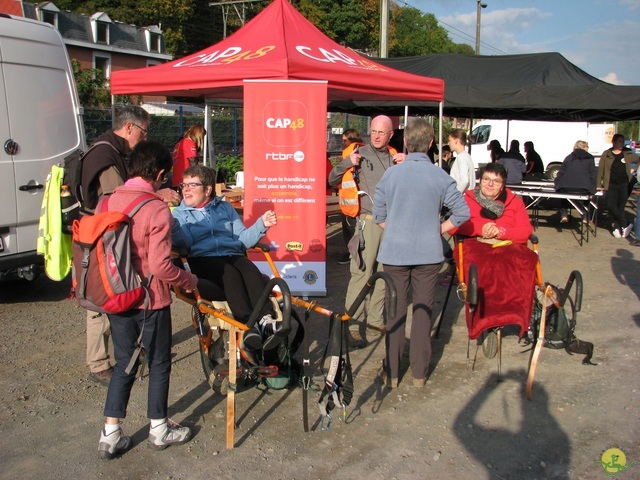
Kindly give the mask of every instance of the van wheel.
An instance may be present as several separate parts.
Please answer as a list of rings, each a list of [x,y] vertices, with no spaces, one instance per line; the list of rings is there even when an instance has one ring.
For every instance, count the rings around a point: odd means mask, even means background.
[[[552,165],[547,169],[546,174],[547,179],[551,180],[555,180],[557,176],[560,169],[560,165]]]

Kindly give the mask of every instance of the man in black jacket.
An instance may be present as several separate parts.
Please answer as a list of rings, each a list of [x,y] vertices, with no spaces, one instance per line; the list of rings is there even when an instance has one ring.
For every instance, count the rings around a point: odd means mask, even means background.
[[[127,169],[128,155],[137,143],[146,138],[150,120],[149,114],[139,106],[125,106],[116,113],[114,129],[103,134],[97,138],[95,142],[104,141],[109,142],[97,146],[87,153],[83,160],[81,182],[83,201],[83,209],[89,212],[93,212],[102,196],[111,194],[115,188],[124,184],[128,176]],[[87,311],[87,341],[86,360],[90,370],[89,379],[107,387],[113,371],[109,361],[108,345],[110,336],[110,326],[107,316],[94,311]],[[181,197],[172,189],[164,189],[157,192],[167,203],[179,204]]]

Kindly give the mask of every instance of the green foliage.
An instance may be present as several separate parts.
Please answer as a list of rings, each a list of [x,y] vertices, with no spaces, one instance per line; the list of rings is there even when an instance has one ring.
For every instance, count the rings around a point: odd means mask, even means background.
[[[226,178],[226,183],[231,183],[235,182],[235,173],[239,171],[243,171],[243,157],[236,155],[220,155],[215,157],[216,165],[216,170],[219,171],[222,169],[225,169],[227,173]]]
[[[395,25],[395,31],[389,41],[389,57],[396,57],[415,56],[456,51],[460,46],[455,44],[449,39],[447,31],[439,25],[434,15],[429,13],[422,14],[418,9],[412,7],[392,8],[392,19]]]
[[[209,2],[194,0],[87,0],[56,0],[56,7],[90,15],[98,11],[106,12],[112,20],[126,22],[140,26],[159,25],[164,34],[166,51],[178,58],[200,50],[221,40],[223,36],[222,7],[209,6]],[[293,4],[298,10],[324,33],[340,44],[375,55],[378,51],[380,34],[380,0],[293,0]],[[454,53],[474,53],[470,45],[454,43],[443,28],[439,26],[433,14],[427,13],[423,14],[415,8],[401,5],[391,0],[391,11],[389,23],[389,56],[420,55],[445,52]],[[246,4],[244,12],[247,22],[271,3],[265,1]],[[228,12],[227,23],[227,36],[243,25],[232,7]]]
[[[100,107],[110,105],[111,101],[110,92],[105,79],[100,70],[92,69],[81,70],[79,61],[74,58],[71,62],[80,102],[83,107]]]

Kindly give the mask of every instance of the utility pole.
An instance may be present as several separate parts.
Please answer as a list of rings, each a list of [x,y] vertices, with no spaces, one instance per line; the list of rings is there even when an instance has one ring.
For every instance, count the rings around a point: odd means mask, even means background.
[[[488,4],[480,2],[482,0],[476,0],[477,4],[477,12],[476,31],[476,35],[475,54],[480,56],[480,36],[481,16],[481,9],[486,8]]]
[[[389,11],[389,4],[388,0],[381,0],[380,21],[380,50],[379,54],[380,58],[388,58],[388,39]]]

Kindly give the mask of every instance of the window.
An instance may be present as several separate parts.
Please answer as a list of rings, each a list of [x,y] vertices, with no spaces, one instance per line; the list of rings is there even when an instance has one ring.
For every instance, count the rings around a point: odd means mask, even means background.
[[[57,26],[57,13],[55,12],[41,10],[41,18],[42,22],[48,23],[54,26]]]
[[[110,78],[111,68],[111,59],[110,57],[94,55],[94,68],[101,71],[100,75],[104,78],[108,80]]]
[[[470,140],[472,144],[483,144],[488,142],[490,136],[491,130],[491,125],[482,125],[473,129]]]
[[[162,40],[161,35],[155,33],[151,33],[150,36],[150,52],[154,52],[161,53],[162,49]]]
[[[109,44],[109,24],[101,22],[96,22],[96,42],[99,43]]]

